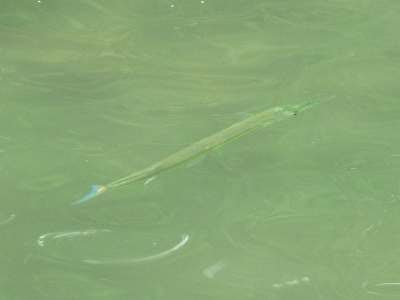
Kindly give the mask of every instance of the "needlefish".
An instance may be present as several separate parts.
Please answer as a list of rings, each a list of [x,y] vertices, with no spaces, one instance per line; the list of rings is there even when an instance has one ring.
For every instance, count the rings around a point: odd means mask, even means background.
[[[257,129],[271,125],[278,122],[295,116],[299,113],[315,105],[317,102],[308,102],[297,105],[275,107],[255,114],[224,129],[198,141],[193,143],[171,155],[139,171],[134,172],[126,176],[104,185],[92,185],[90,191],[80,199],[72,203],[73,205],[82,204],[112,189],[134,182],[149,180],[158,174],[162,172],[175,167],[202,154],[212,150]]]

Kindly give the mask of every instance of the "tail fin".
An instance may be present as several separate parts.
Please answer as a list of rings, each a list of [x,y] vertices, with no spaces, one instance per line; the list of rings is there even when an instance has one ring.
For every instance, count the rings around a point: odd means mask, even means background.
[[[81,198],[78,200],[72,203],[72,205],[78,205],[86,202],[99,195],[107,190],[107,187],[102,185],[92,185],[91,188],[91,190]]]

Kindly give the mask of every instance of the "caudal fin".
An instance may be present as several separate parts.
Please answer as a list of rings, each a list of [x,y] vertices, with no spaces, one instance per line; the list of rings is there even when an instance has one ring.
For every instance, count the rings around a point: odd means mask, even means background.
[[[100,185],[93,185],[92,184],[91,189],[88,193],[78,200],[72,203],[72,205],[79,205],[84,203],[90,200],[99,195],[107,190],[106,186]]]

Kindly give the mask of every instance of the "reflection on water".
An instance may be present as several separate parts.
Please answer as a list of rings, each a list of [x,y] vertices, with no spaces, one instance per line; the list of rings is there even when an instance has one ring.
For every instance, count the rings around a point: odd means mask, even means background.
[[[0,214],[0,226],[7,224],[11,222],[16,218],[16,214],[13,214],[13,213],[9,215],[8,216],[1,213]]]
[[[369,294],[380,296],[399,296],[400,294],[400,282],[389,282],[375,283],[364,282],[363,286]]]
[[[77,231],[56,232],[53,232],[40,235],[37,241],[38,246],[43,247],[44,247],[47,242],[47,240],[67,239],[71,239],[79,237],[85,237],[89,235],[93,235],[102,232],[111,232],[111,230],[104,229],[100,230],[90,229],[89,230]]]

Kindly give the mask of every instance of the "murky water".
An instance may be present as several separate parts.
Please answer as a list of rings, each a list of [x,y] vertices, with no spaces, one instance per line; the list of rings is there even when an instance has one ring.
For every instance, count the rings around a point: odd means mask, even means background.
[[[63,1],[5,1],[0,6],[0,174],[1,184],[0,227],[0,300],[41,299],[280,299],[395,299],[400,296],[398,237],[400,202],[399,78],[400,48],[397,42],[400,8],[396,1],[293,1],[171,1],[79,0],[72,3]],[[148,166],[189,145],[253,114],[272,107],[297,104],[310,100],[322,103],[294,118],[257,131],[146,181],[125,185],[80,206],[70,205],[88,191],[92,184],[105,184]]]

